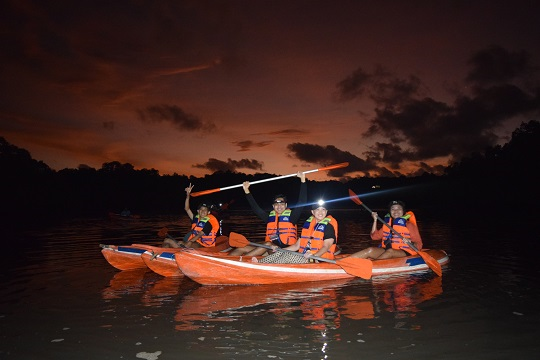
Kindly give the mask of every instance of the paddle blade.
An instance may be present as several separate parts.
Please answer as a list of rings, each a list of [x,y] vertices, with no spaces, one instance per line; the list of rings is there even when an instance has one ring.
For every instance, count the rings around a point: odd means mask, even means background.
[[[373,264],[371,260],[351,257],[346,257],[336,261],[336,264],[340,266],[343,270],[349,274],[365,279],[371,279],[372,275]]]
[[[244,236],[238,233],[232,232],[229,235],[229,245],[232,247],[244,247],[249,245],[250,243],[248,239]]]
[[[356,195],[350,188],[349,191],[349,196],[352,201],[359,205],[362,205],[362,201],[359,199],[358,195]]]
[[[199,196],[213,193],[221,191],[221,188],[217,188],[213,189],[196,192],[191,193],[190,196],[195,197]]]
[[[341,168],[346,167],[350,164],[347,162],[343,162],[345,163],[341,163],[317,169],[319,171],[324,171]]]
[[[442,276],[442,268],[438,261],[427,253],[423,251],[418,251],[418,253],[422,258],[427,265],[439,276]]]

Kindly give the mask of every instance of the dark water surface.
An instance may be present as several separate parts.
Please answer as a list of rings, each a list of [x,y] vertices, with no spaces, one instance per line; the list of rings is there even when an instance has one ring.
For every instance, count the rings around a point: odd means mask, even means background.
[[[484,219],[462,217],[458,220],[452,217],[416,213],[426,248],[442,248],[450,254],[451,261],[441,278],[429,271],[409,275],[342,282],[263,286],[201,286],[186,278],[166,278],[149,271],[119,271],[109,265],[100,252],[99,243],[119,245],[135,243],[158,244],[157,231],[166,225],[177,237],[188,229],[188,220],[186,215],[145,218],[135,221],[113,221],[104,218],[75,220],[51,227],[3,236],[4,256],[2,276],[0,328],[0,359],[372,359],[536,359],[540,350],[539,272],[540,267],[534,248],[520,246],[529,236],[519,220],[494,224]],[[333,214],[340,220],[340,235],[342,250],[347,253],[359,250],[372,244],[368,235],[372,220],[364,210],[335,210]],[[265,226],[248,211],[232,211],[226,222],[228,229],[244,234],[254,241],[261,241]]]

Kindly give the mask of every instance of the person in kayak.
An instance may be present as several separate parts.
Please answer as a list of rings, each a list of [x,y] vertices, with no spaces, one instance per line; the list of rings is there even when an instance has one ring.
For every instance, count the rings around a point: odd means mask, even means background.
[[[299,195],[297,205],[301,206],[290,209],[287,203],[287,197],[282,194],[275,195],[272,202],[273,210],[268,213],[259,206],[255,200],[249,189],[250,185],[249,181],[243,182],[243,188],[251,208],[256,215],[267,224],[266,231],[265,244],[269,246],[274,245],[283,248],[293,244],[297,242],[297,223],[304,210],[307,199],[307,186],[305,182],[305,173],[299,171],[297,175],[301,180]],[[237,248],[230,252],[230,255],[260,256],[266,252],[266,248],[256,247],[248,245],[248,246]]]
[[[410,254],[416,254],[403,239],[392,231],[389,227],[390,226],[409,241],[413,243],[418,250],[421,250],[423,243],[416,222],[415,214],[411,211],[405,212],[405,204],[401,201],[392,201],[389,205],[389,212],[383,220],[387,223],[377,230],[377,220],[378,216],[377,212],[372,212],[373,222],[371,233],[370,235],[373,240],[381,240],[381,244],[377,247],[370,247],[350,255],[351,257],[373,259],[384,259],[404,257]]]
[[[310,257],[314,256],[332,260],[334,259],[337,246],[338,232],[338,222],[334,217],[328,214],[328,206],[322,199],[312,205],[311,215],[305,222],[301,234],[300,240],[293,244],[283,249],[304,255],[300,258],[298,254],[287,252],[276,252],[261,259],[260,262],[271,263],[295,263],[308,262]],[[274,251],[278,250],[278,246],[272,245]],[[254,256],[252,262],[259,262]]]
[[[183,247],[195,248],[215,246],[216,236],[219,232],[220,227],[219,222],[215,216],[210,213],[211,205],[204,203],[198,204],[196,216],[190,208],[190,195],[194,186],[190,183],[188,187],[185,188],[186,193],[185,210],[192,222],[190,231],[183,239],[178,242],[170,238],[166,238],[163,243],[163,247],[170,247],[174,248]]]

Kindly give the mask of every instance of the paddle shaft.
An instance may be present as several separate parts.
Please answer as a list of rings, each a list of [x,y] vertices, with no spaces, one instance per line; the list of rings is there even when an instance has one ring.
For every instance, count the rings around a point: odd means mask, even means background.
[[[231,189],[241,187],[244,185],[242,184],[238,184],[236,185],[228,186],[226,187],[207,190],[196,192],[189,194],[193,197],[204,195],[217,192]],[[305,171],[302,173],[306,174],[320,171],[324,171],[346,167],[350,164],[348,162],[333,165],[321,168]],[[250,184],[256,184],[266,182],[283,179],[290,177],[297,176],[297,172],[292,174],[284,175],[276,177],[265,179],[250,182]]]

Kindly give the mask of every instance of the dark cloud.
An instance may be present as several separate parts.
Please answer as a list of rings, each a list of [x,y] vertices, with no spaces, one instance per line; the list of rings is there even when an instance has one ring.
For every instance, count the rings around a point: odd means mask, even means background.
[[[361,172],[368,176],[371,171],[377,171],[378,167],[370,160],[364,160],[346,151],[341,150],[332,145],[324,146],[302,143],[292,143],[287,146],[291,157],[310,163],[318,164],[324,167],[335,164],[345,162],[349,162],[349,167],[328,171],[328,176],[335,177],[343,177],[346,173]]]
[[[271,135],[285,135],[290,136],[305,135],[306,133],[306,131],[298,129],[285,129],[281,130],[275,131],[268,133]]]
[[[411,97],[421,95],[424,91],[424,87],[419,78],[412,76],[405,80],[397,78],[395,75],[381,66],[377,66],[372,74],[367,73],[360,67],[348,77],[337,84],[337,91],[333,96],[339,101],[347,101],[360,98],[366,95],[379,107],[388,108],[409,102]]]
[[[370,127],[361,135],[365,138],[379,136],[386,138],[387,142],[378,142],[366,153],[374,164],[378,161],[388,163],[392,169],[398,170],[403,161],[425,161],[439,157],[449,156],[457,161],[471,153],[484,151],[487,147],[496,145],[500,139],[494,131],[516,117],[537,114],[540,110],[540,89],[537,77],[532,77],[536,69],[531,63],[529,54],[525,52],[510,52],[499,47],[490,47],[473,55],[469,64],[473,67],[466,79],[470,93],[457,95],[452,105],[422,95],[426,89],[417,77],[412,76],[405,80],[399,79],[379,66],[372,74],[358,68],[353,74],[337,84],[338,92],[334,95],[338,100],[347,101],[368,96],[376,105]]]
[[[185,112],[180,107],[171,105],[155,105],[153,106],[149,106],[145,109],[137,110],[139,117],[142,122],[150,122],[154,123],[167,122],[172,124],[180,130],[183,131],[211,131],[216,128],[215,124],[208,122],[204,122],[196,116]]]
[[[229,171],[234,172],[239,169],[244,169],[257,170],[262,171],[264,164],[256,160],[245,159],[237,160],[233,160],[229,158],[226,162],[224,161],[213,158],[211,158],[203,164],[197,164],[193,165],[194,168],[198,168],[205,169],[209,170],[213,172],[220,171]]]
[[[252,142],[254,141],[247,140],[245,141],[240,141],[234,142],[232,143],[240,148],[238,151],[249,151],[253,148],[259,148],[264,147],[269,145],[273,142],[272,141]]]
[[[403,159],[410,160],[414,160],[414,154],[402,150],[402,148],[398,145],[386,143],[381,143],[377,142],[373,147],[374,151],[368,153],[375,155],[374,157],[385,163],[388,163],[391,168],[395,170],[400,169],[400,165]],[[383,154],[382,158],[379,158],[380,154]]]
[[[534,75],[537,71],[538,67],[532,65],[531,60],[531,55],[525,51],[511,52],[499,46],[493,45],[486,49],[479,51],[471,57],[468,63],[472,68],[466,78],[466,81],[477,86],[485,86],[511,82],[517,79],[526,79]]]

